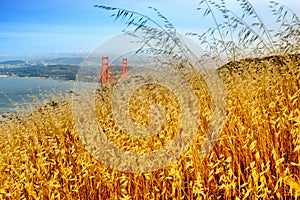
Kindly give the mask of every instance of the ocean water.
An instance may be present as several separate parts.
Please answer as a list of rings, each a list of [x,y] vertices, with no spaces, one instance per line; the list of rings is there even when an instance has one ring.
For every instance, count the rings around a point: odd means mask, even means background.
[[[73,82],[69,81],[62,81],[46,79],[32,78],[21,78],[10,77],[6,78],[0,78],[0,119],[3,114],[13,112],[11,113],[16,113],[18,109],[29,109],[32,104],[33,106],[38,99],[38,101],[51,100],[54,96],[61,97],[66,96],[73,88]]]

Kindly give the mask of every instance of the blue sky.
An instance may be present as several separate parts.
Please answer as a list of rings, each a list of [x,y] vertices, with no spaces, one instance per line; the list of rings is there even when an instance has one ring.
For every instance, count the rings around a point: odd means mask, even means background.
[[[113,21],[108,12],[94,7],[95,4],[119,7],[137,11],[149,15],[155,15],[147,8],[150,6],[156,7],[172,22],[179,32],[185,33],[191,31],[198,32],[202,32],[209,27],[207,20],[203,20],[200,13],[196,10],[199,0],[140,0],[136,1],[132,0],[42,0],[2,0],[0,8],[0,60],[16,59],[21,58],[35,59],[44,56],[50,56],[57,57],[63,55],[86,53],[90,52],[103,42],[113,36],[120,33],[124,27],[122,23]],[[300,3],[295,3],[295,0],[278,0],[289,7],[300,16]],[[264,16],[269,1],[250,0]],[[234,0],[227,0],[230,5],[235,6]]]

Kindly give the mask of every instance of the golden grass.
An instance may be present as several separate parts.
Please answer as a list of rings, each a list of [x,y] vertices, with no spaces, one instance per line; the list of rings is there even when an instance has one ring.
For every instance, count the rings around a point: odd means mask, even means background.
[[[259,199],[285,199],[296,198],[300,196],[300,104],[299,100],[300,94],[300,63],[297,56],[286,56],[273,59],[254,59],[228,64],[220,69],[226,88],[227,107],[225,124],[221,136],[210,154],[200,160],[197,150],[209,121],[204,113],[201,122],[203,126],[199,131],[199,138],[176,164],[154,172],[139,174],[132,174],[118,171],[107,167],[99,162],[86,151],[77,134],[72,116],[72,108],[70,102],[62,103],[56,108],[48,107],[35,111],[29,116],[0,123],[0,199],[171,199]],[[127,135],[118,130],[110,133],[111,140],[130,151],[147,151],[152,148],[159,149],[172,139],[176,120],[169,120],[166,127],[168,131],[161,133],[165,138],[155,136],[149,141],[140,142],[134,139],[131,144]],[[153,100],[167,106],[170,119],[177,116],[178,106],[176,102],[170,103],[163,98]],[[131,111],[134,119],[142,124],[149,123],[148,115],[139,115],[133,99]],[[107,125],[108,122],[99,116],[99,125],[113,127],[114,123]],[[107,110],[98,110],[98,115],[109,116],[109,104]],[[209,103],[203,97],[199,104],[209,107]],[[160,92],[160,89],[149,86],[154,91]],[[139,143],[143,148],[133,147]],[[145,102],[142,107],[150,107]]]

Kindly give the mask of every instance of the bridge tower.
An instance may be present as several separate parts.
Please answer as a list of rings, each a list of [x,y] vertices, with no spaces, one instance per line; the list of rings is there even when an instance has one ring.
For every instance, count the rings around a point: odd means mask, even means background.
[[[122,73],[122,76],[125,76],[127,79],[128,73],[128,59],[126,58],[122,58],[122,65],[121,69]]]
[[[109,84],[110,82],[110,72],[109,57],[107,56],[102,56],[102,64],[101,79],[101,84],[102,88],[105,84]]]

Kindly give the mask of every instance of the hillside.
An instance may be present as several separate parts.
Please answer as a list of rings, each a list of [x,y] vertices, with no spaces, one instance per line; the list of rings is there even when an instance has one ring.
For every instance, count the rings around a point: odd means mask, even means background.
[[[39,77],[55,79],[64,80],[76,80],[76,75],[79,69],[80,65],[84,58],[76,57],[78,58],[61,58],[51,59],[39,61],[31,61],[15,60],[5,61],[0,63],[0,75],[8,76],[27,77]]]
[[[226,121],[221,134],[212,150],[205,156],[199,157],[198,149],[203,145],[203,141],[210,119],[209,98],[203,98],[203,90],[193,90],[199,99],[199,109],[205,109],[200,114],[197,136],[186,153],[175,163],[162,169],[145,173],[132,173],[119,171],[109,167],[100,162],[87,151],[76,126],[73,116],[74,109],[70,100],[57,104],[51,104],[39,109],[34,109],[30,116],[20,116],[0,124],[0,161],[0,198],[5,199],[49,199],[53,197],[64,199],[148,199],[175,199],[179,197],[186,199],[295,199],[299,196],[300,188],[300,156],[299,152],[300,148],[300,89],[299,85],[300,77],[299,61],[298,56],[272,56],[258,59],[252,58],[233,63],[229,63],[220,69],[226,90]],[[111,112],[111,87],[101,91],[95,103],[98,123],[112,142],[119,147],[129,151],[143,153],[162,147],[173,139],[173,129],[177,127],[179,112],[176,99],[171,93],[164,93],[164,99],[157,98],[151,99],[161,93],[159,87],[149,86],[150,94],[141,90],[132,96],[129,108],[133,118],[139,123],[148,123],[149,102],[156,102],[166,107],[166,111],[169,116],[163,130],[152,137],[139,140],[132,138],[118,126]],[[204,85],[192,79],[193,84],[199,84],[199,89]],[[86,108],[80,108],[80,113],[84,116]],[[151,100],[138,103],[144,97]],[[88,135],[91,126],[84,129]],[[83,116],[80,121],[86,120]]]

